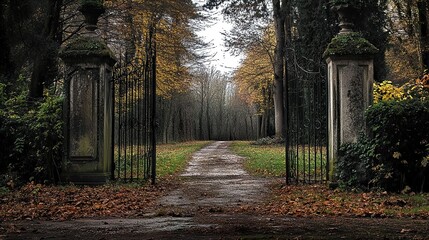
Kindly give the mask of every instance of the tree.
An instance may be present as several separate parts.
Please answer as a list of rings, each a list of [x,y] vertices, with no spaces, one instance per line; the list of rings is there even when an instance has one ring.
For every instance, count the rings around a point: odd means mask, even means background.
[[[29,100],[41,100],[44,96],[44,91],[50,88],[61,76],[59,72],[58,50],[63,43],[78,32],[82,27],[82,22],[77,12],[77,1],[50,0],[32,1],[27,0],[17,1],[9,1],[4,1],[0,4],[1,30],[0,40],[5,54],[2,54],[1,67],[1,75],[6,76],[2,78],[8,87],[8,92],[13,93],[14,89],[18,91],[26,91]],[[16,84],[18,79],[25,81],[25,88],[22,83]],[[75,21],[77,21],[81,24],[77,26]]]
[[[356,25],[357,25],[356,30],[362,33],[364,37],[377,47],[379,51],[374,57],[374,68],[375,80],[380,82],[384,80],[386,76],[386,70],[387,68],[385,58],[385,54],[388,44],[388,32],[386,31],[387,7],[387,0],[365,0],[362,8],[356,17],[357,22]]]
[[[208,0],[206,6],[210,8],[217,7],[225,3],[224,14],[235,20],[234,21],[243,27],[243,22],[250,24],[257,22],[262,19],[272,16],[274,22],[274,26],[276,38],[276,42],[274,54],[274,86],[273,91],[275,115],[275,136],[283,136],[284,132],[284,81],[286,80],[285,65],[285,56],[286,40],[290,34],[290,24],[287,20],[290,13],[290,1],[286,0],[274,0],[270,1],[266,0],[247,1],[243,0]]]
[[[40,38],[39,47],[39,51],[34,60],[29,91],[29,99],[39,99],[43,97],[44,85],[50,85],[58,74],[57,62],[58,58],[58,53],[59,47],[62,41],[62,31],[60,23],[61,18],[60,16],[63,5],[63,0],[48,0],[44,9],[42,7],[41,11],[46,13],[43,19],[43,29],[38,37]]]
[[[145,52],[145,40],[149,33],[151,27],[154,27],[156,32],[155,36],[157,44],[157,77],[158,83],[157,94],[167,98],[189,86],[190,82],[189,66],[191,62],[198,58],[194,51],[201,43],[195,34],[190,22],[201,18],[191,0],[182,0],[178,1],[170,0],[153,1],[143,0],[134,1],[126,0],[120,1],[110,1],[106,3],[112,11],[113,16],[110,25],[117,25],[120,27],[111,30],[115,39],[121,46],[117,46],[118,50],[123,54],[127,53],[127,60],[134,58],[143,59]],[[126,27],[116,23],[122,23],[127,23]]]
[[[429,70],[429,4],[427,1],[423,0],[419,0],[418,2],[417,0],[418,19],[418,23],[420,39],[420,51],[422,68],[425,70]]]
[[[269,136],[268,128],[269,120],[273,106],[273,85],[274,57],[275,39],[273,27],[267,27],[264,32],[264,34],[259,41],[255,41],[252,46],[247,48],[244,59],[241,65],[234,74],[234,80],[238,89],[238,93],[241,98],[250,105],[255,106],[259,117],[258,126],[258,138]]]
[[[174,141],[184,139],[195,139],[194,124],[194,110],[188,107],[192,97],[189,93],[192,78],[191,71],[191,66],[200,59],[200,55],[195,52],[204,45],[196,36],[192,25],[198,23],[202,17],[198,12],[191,0],[162,0],[158,1],[140,0],[120,0],[118,1],[106,1],[109,10],[106,19],[109,26],[105,34],[110,46],[114,49],[121,61],[140,61],[145,58],[146,42],[150,32],[154,31],[156,44],[157,58],[157,108],[158,136],[162,142]]]
[[[426,68],[425,57],[427,53],[428,38],[427,35],[427,19],[428,13],[426,1],[406,0],[388,0],[388,7],[387,28],[389,32],[389,46],[386,53],[387,64],[389,65],[388,79],[398,82],[404,82],[414,78],[414,79],[421,75]]]

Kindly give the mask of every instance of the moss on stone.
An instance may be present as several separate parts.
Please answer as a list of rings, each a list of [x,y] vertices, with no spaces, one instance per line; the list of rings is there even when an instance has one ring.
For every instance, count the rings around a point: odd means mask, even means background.
[[[357,55],[372,55],[376,54],[379,50],[372,44],[361,35],[360,33],[352,33],[340,34],[333,38],[329,44],[322,57],[336,56]]]
[[[113,54],[105,42],[100,39],[89,37],[78,37],[61,49],[60,53],[60,57],[64,59],[76,59],[84,57],[110,58],[115,59]]]

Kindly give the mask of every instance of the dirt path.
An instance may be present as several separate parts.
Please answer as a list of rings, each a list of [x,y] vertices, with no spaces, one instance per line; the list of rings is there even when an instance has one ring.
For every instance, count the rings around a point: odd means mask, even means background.
[[[258,215],[251,210],[246,212],[234,212],[243,205],[250,206],[260,204],[269,194],[267,185],[273,180],[249,176],[243,169],[242,164],[243,158],[235,155],[228,150],[229,142],[216,142],[195,153],[188,167],[181,176],[182,181],[177,188],[159,200],[157,207],[150,213],[141,218],[135,219],[88,219],[60,222],[46,222],[42,221],[22,222],[16,224],[17,233],[0,236],[0,239],[131,239],[429,239],[429,222],[425,221],[405,219],[367,219],[330,217],[306,218],[281,217]]]
[[[163,210],[165,214],[175,216],[179,215],[192,216],[206,212],[226,212],[231,208],[236,208],[244,204],[250,204],[259,202],[267,195],[269,180],[250,176],[242,167],[243,158],[231,153],[228,147],[230,142],[216,142],[195,153],[187,168],[181,175],[183,182],[180,188],[175,190],[160,200],[159,211],[159,216]]]

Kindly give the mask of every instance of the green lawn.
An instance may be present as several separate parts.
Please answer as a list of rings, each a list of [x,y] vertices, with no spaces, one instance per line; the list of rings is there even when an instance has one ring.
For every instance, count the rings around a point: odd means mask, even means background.
[[[165,144],[157,146],[157,176],[161,178],[173,175],[179,172],[184,170],[192,154],[205,146],[211,142],[205,141],[195,141],[193,142],[189,142],[173,144]]]
[[[192,154],[211,142],[207,141],[193,141],[191,142],[169,144],[160,144],[156,146],[157,163],[156,164],[157,177],[161,178],[173,175],[178,172],[182,171],[185,167]],[[116,164],[115,177],[119,179],[143,179],[145,170],[149,167],[144,165],[148,163],[143,159],[144,155],[142,153],[138,154],[138,146],[128,147],[127,148],[126,152],[127,154],[125,159],[123,151],[119,162],[118,154],[116,151],[115,162]]]
[[[246,141],[237,141],[232,143],[231,148],[235,153],[239,155],[247,158],[247,159],[244,165],[246,170],[251,174],[259,176],[270,176],[281,177],[285,176],[285,149],[284,145],[250,145],[250,142]]]

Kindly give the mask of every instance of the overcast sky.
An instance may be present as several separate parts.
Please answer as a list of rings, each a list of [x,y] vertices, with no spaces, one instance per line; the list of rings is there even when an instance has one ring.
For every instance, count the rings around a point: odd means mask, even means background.
[[[223,72],[227,73],[232,71],[239,66],[240,62],[240,58],[235,56],[231,55],[224,46],[224,42],[222,33],[227,33],[232,27],[230,24],[223,20],[220,10],[212,11],[212,15],[214,19],[212,23],[205,29],[196,33],[200,36],[207,42],[212,42],[213,46],[209,53],[216,54],[210,64],[216,66],[216,68]],[[199,6],[205,3],[205,0],[192,0]]]

